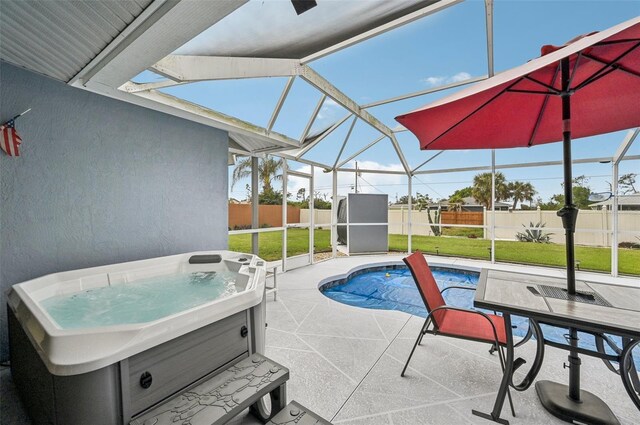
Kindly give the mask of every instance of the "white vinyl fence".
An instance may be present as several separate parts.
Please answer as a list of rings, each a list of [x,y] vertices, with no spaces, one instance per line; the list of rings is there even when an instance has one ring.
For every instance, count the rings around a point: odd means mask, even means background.
[[[516,233],[524,231],[531,223],[536,224],[542,222],[545,226],[545,232],[552,233],[551,241],[557,243],[564,243],[564,233],[561,220],[554,211],[536,210],[496,211],[495,235],[496,239],[509,240],[516,240]],[[594,246],[611,246],[612,212],[605,210],[579,210],[575,238],[576,244]],[[640,243],[640,211],[619,211],[619,242],[633,242]],[[389,234],[408,234],[409,228],[408,210],[389,210]],[[426,211],[419,212],[414,210],[411,216],[413,235],[433,235],[429,225]],[[319,225],[331,223],[331,210],[315,210],[315,223]],[[491,239],[490,227],[492,211],[485,211],[485,239]],[[300,223],[309,222],[309,210],[301,209]],[[435,218],[433,210],[431,218]]]

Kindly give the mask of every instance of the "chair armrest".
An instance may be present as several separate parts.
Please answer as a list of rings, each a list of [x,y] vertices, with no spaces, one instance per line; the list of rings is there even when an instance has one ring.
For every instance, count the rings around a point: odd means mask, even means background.
[[[488,321],[492,328],[496,345],[496,346],[500,345],[497,333],[497,330],[494,323],[486,313],[476,310],[469,309],[452,306],[445,305],[436,308],[430,311],[426,319],[429,319],[436,311],[443,310],[453,310],[471,313],[480,315]],[[504,332],[507,332],[506,328]]]
[[[470,290],[474,291],[478,288],[473,287],[463,286],[448,286],[450,287],[446,287],[440,291],[441,294],[450,289],[459,289]]]

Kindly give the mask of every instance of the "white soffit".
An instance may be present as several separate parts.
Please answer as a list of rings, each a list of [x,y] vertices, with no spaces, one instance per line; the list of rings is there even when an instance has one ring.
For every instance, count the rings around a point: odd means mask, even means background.
[[[24,0],[0,0],[0,58],[5,61],[44,75],[67,82],[95,57],[127,27],[154,0],[137,0],[107,1],[103,0],[85,1],[55,0],[40,1]]]
[[[98,86],[118,87],[135,76],[208,28],[213,26],[226,16],[246,3],[249,0],[155,0],[152,6],[154,10],[147,16],[143,16],[140,22],[135,22],[122,33],[122,40],[109,47],[76,77],[80,84]]]
[[[296,14],[290,1],[276,0],[256,0],[250,2],[178,49],[173,53],[179,55],[224,56],[236,57],[300,59],[378,27],[436,2],[438,0],[394,0],[343,1],[317,0],[317,6],[300,15]]]

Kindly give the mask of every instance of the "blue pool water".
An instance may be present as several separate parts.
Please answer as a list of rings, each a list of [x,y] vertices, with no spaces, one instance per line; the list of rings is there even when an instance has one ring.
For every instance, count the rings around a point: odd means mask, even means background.
[[[372,309],[398,310],[422,317],[427,317],[427,312],[410,272],[406,266],[397,266],[393,265],[361,270],[351,274],[348,278],[326,283],[320,288],[324,295],[336,301],[353,306]],[[475,288],[478,284],[479,272],[433,267],[432,271],[440,289],[451,286],[462,286]],[[460,289],[449,289],[443,294],[445,301],[449,305],[467,308],[473,308],[473,299],[476,291]],[[566,343],[564,336],[569,330],[547,325],[541,325],[546,338],[553,341]],[[512,325],[515,326],[514,335],[524,337],[528,329],[528,319],[512,315]],[[595,351],[595,340],[592,335],[579,332],[579,346]],[[621,340],[616,337],[611,337],[617,345],[621,347]],[[635,362],[640,367],[640,356],[633,355]],[[613,353],[607,346],[607,352]]]

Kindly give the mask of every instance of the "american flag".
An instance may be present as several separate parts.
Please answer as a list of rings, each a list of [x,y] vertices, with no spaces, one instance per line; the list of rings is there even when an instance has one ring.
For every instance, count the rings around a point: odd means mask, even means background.
[[[6,123],[0,126],[0,146],[4,152],[10,156],[19,156],[19,146],[21,143],[21,139],[17,132],[15,128],[15,122],[13,118]]]

